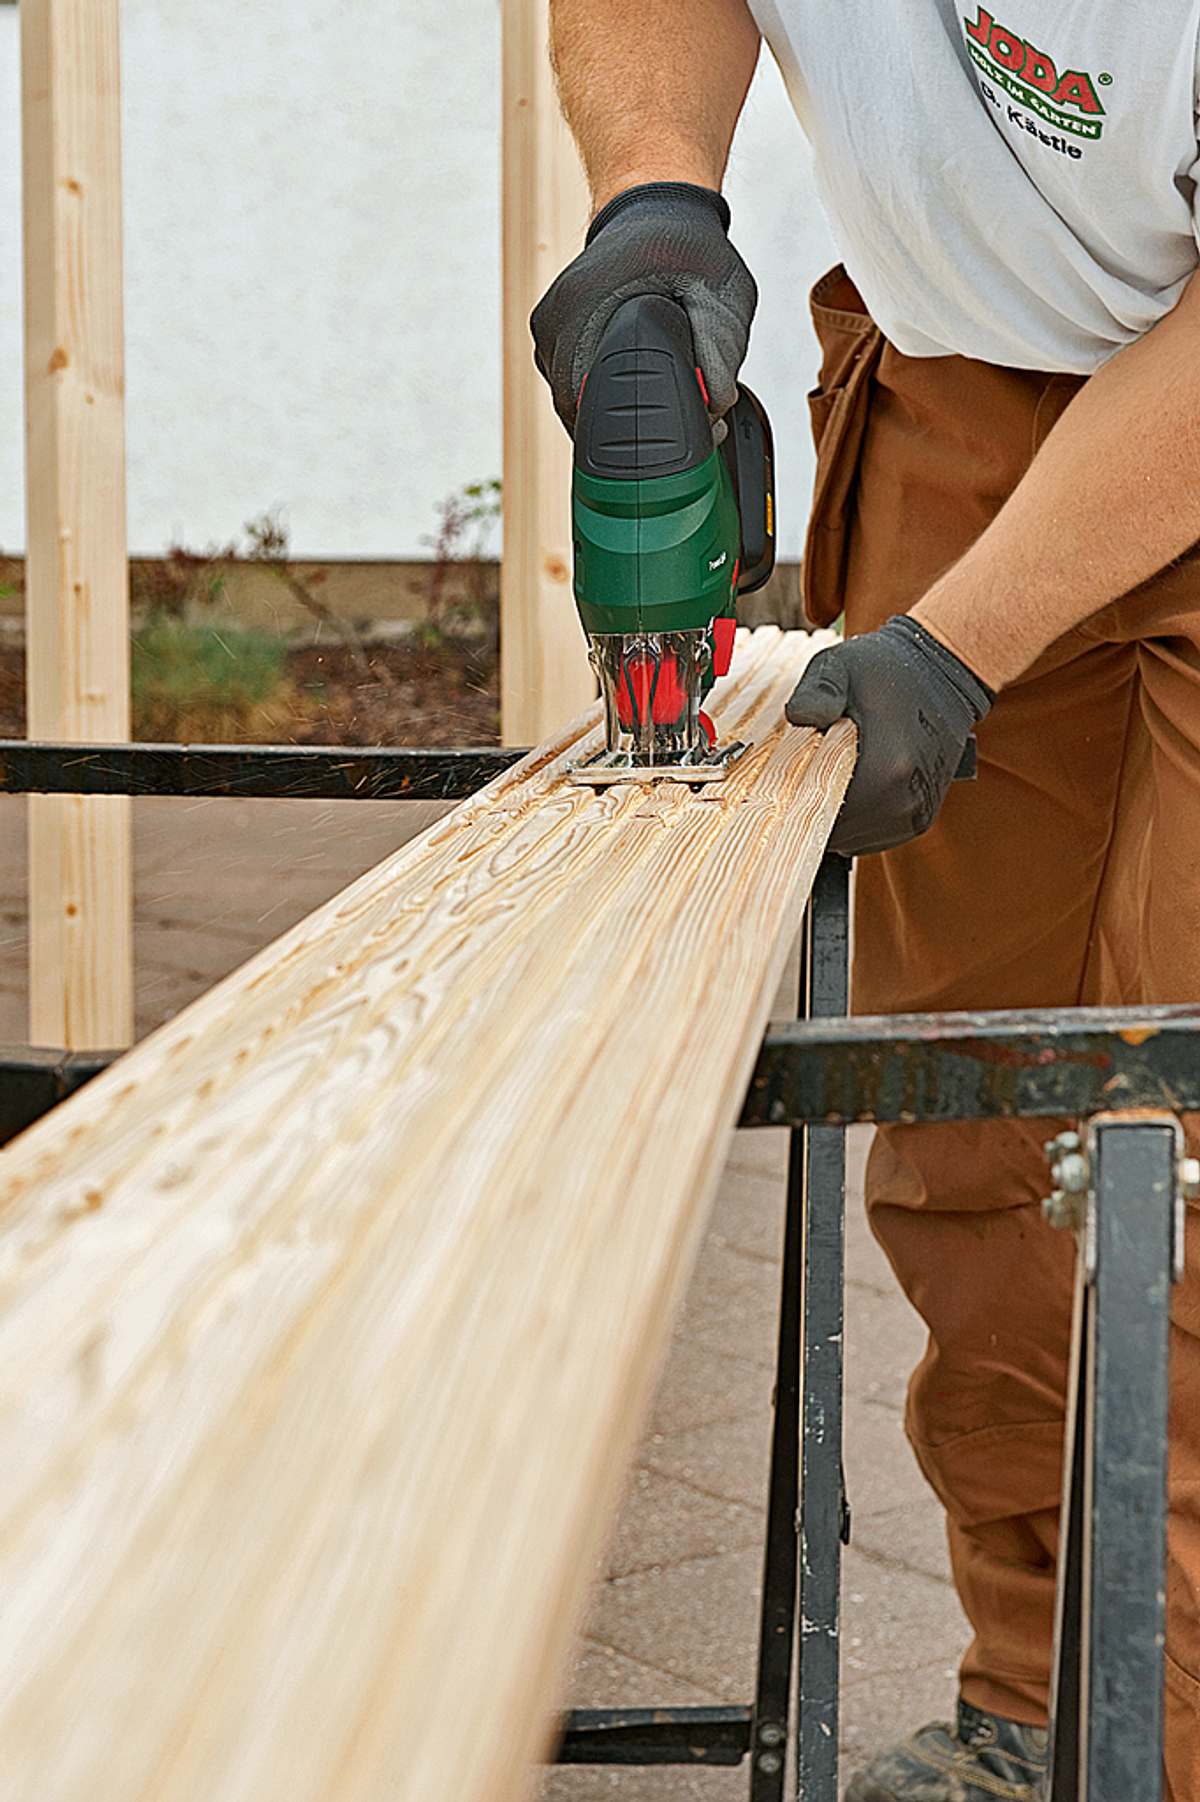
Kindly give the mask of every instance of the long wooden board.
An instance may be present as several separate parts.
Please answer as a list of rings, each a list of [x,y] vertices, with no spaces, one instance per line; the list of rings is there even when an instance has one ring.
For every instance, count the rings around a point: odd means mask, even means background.
[[[683,1291],[780,970],[854,759],[849,725],[821,737],[782,726],[779,708],[815,642],[767,628],[744,640],[713,711],[756,747],[717,792],[633,786],[592,793],[564,781],[567,750],[599,735],[590,714],[293,929],[0,1155],[0,1794],[60,1802],[506,1802],[525,1794],[546,1743],[577,1618]]]

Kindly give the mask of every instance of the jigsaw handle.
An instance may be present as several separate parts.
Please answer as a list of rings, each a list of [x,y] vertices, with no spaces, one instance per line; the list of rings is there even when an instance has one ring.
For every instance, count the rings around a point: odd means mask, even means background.
[[[575,466],[589,475],[612,479],[648,479],[680,474],[701,464],[713,451],[713,434],[702,377],[696,363],[690,324],[682,306],[664,295],[637,296],[620,304],[609,321],[581,392],[575,431]]]

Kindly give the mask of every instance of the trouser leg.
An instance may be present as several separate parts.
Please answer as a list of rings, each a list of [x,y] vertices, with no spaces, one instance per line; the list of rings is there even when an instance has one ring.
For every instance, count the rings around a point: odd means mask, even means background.
[[[954,788],[934,829],[915,843],[857,866],[855,1005],[859,1011],[1185,1001],[1200,999],[1200,553],[1195,553],[1066,638],[1002,696],[980,730],[980,781]],[[1046,1716],[1073,1246],[1041,1221],[1046,1123],[893,1127],[878,1134],[866,1180],[873,1227],[930,1331],[927,1351],[911,1382],[907,1426],[922,1467],[946,1508],[955,1581],[976,1636],[962,1668],[964,1694],[978,1705],[1036,1725]],[[816,396],[813,413],[842,467],[819,470],[808,604],[827,621],[845,605],[848,631],[867,631],[906,607],[978,536],[1020,478],[1078,383],[948,359],[916,362],[868,340],[845,280],[827,286],[815,316],[825,352],[823,379],[847,392]],[[1173,1298],[1166,1754],[1169,1802],[1200,1798],[1200,1225],[1189,1209],[1187,1271]],[[1200,1142],[1194,1119],[1185,1122],[1193,1151]]]
[[[1101,615],[1058,652],[1066,659],[1006,691],[981,731],[979,791],[957,790],[929,838],[860,865],[858,1003],[887,1012],[907,1008],[1190,1002],[1200,997],[1200,557],[1193,557]],[[956,1585],[976,1635],[962,1666],[963,1694],[977,1705],[1035,1724],[1044,1718],[1049,1670],[1071,1241],[1041,1223],[1044,1124],[889,1129],[878,1138],[867,1183],[873,1224],[931,1335],[910,1390],[907,1429],[923,1469],[945,1506]],[[1173,1295],[1166,1747],[1169,1802],[1200,1798],[1200,1221],[1189,1207],[1185,1275]],[[1016,782],[1029,798],[1023,819],[1003,797]],[[1200,1147],[1200,1120],[1185,1118],[1190,1149]],[[961,821],[974,807],[983,843]]]
[[[1123,980],[1137,984],[1132,999],[1160,1002],[1195,1002],[1200,996],[1200,556],[1194,555],[1098,618],[1093,627],[1097,636],[1135,644],[1138,661],[1138,757],[1119,826],[1123,837],[1102,902],[1097,943],[1106,967],[1133,936],[1137,947],[1137,968]],[[1166,1769],[1168,1802],[1195,1802],[1200,1795],[1200,1220],[1195,1205],[1187,1209],[1185,1273],[1172,1298],[1172,1379],[1167,1592]],[[1185,1118],[1190,1151],[1200,1151],[1200,1118]]]
[[[867,1171],[871,1225],[929,1332],[927,1350],[910,1384],[906,1426],[921,1468],[945,1507],[954,1578],[975,1637],[961,1667],[962,1694],[976,1706],[1032,1725],[1044,1722],[1049,1684],[1072,1283],[1073,1242],[1045,1225],[1040,1204],[1049,1184],[1044,1154],[1045,1122],[996,1122],[882,1128]],[[1136,675],[1132,651],[1072,644],[1002,696],[979,732],[980,772],[977,783],[955,789],[938,824],[921,840],[858,866],[855,1004],[862,1012],[1072,1005],[1087,997],[1088,947],[1110,848]]]
[[[962,1669],[966,1699],[1013,1719],[1043,1721],[1048,1683],[1070,1302],[1071,1246],[1041,1220],[1044,1125],[998,1124],[886,1128],[876,1139],[866,1181],[872,1225],[930,1332],[927,1352],[912,1381],[906,1424],[920,1463],[946,1509],[956,1584],[976,1637]],[[1096,904],[1111,840],[1135,676],[1133,651],[1094,646],[1072,636],[1002,698],[979,732],[980,779],[953,790],[934,829],[912,845],[861,861],[857,869],[855,1003],[858,1012],[1075,1003],[1084,985]],[[1075,385],[952,359],[916,363],[885,346],[875,361],[866,405],[851,389],[840,404],[818,396],[813,419],[831,422],[823,455],[844,465],[819,471],[817,492],[829,516],[809,532],[822,588],[808,602],[828,618],[844,602],[848,631],[865,631],[912,604],[985,527],[1019,479]],[[853,290],[825,288],[837,306],[814,309],[825,352],[823,380],[852,383],[864,360],[852,318]]]

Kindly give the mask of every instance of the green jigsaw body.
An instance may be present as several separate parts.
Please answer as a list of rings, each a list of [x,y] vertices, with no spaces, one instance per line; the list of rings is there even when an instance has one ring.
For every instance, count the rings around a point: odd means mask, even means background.
[[[737,596],[767,579],[774,560],[770,428],[753,394],[741,387],[716,443],[704,379],[696,363],[688,317],[670,297],[649,294],[622,303],[609,322],[581,390],[576,420],[572,501],[575,600],[605,701],[605,754],[584,760],[585,780],[619,779],[640,769],[666,769],[682,779],[713,780],[745,746],[718,743],[716,726],[701,706],[716,680],[729,670],[734,650]]]
[[[677,474],[631,480],[608,479],[577,470],[573,488],[574,590],[581,621],[589,636],[705,629],[716,615],[734,614],[733,583],[739,556],[741,525],[732,481],[725,458],[715,448],[699,466]]]

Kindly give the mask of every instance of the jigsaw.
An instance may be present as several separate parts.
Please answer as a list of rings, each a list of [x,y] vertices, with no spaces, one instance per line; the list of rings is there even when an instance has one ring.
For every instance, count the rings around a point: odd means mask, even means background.
[[[571,766],[572,780],[591,785],[662,778],[701,784],[722,778],[746,747],[737,741],[720,742],[702,702],[733,659],[737,598],[764,585],[774,566],[773,446],[769,422],[755,395],[741,386],[718,444],[686,312],[667,296],[651,295],[627,300],[613,313],[581,390],[575,431],[572,499],[575,597],[605,704],[605,749]]]

